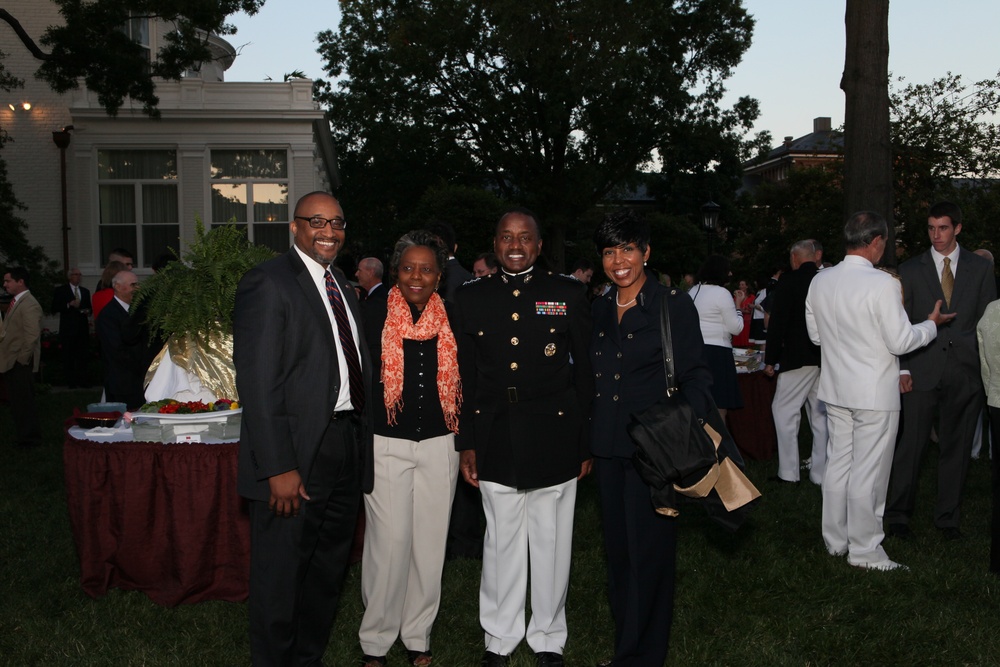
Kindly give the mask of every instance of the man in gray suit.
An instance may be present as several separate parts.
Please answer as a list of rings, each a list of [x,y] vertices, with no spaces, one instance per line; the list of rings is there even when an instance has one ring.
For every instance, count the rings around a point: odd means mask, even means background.
[[[935,342],[903,357],[901,361],[902,429],[894,454],[885,518],[890,536],[911,540],[914,535],[909,525],[914,509],[921,458],[930,434],[935,408],[939,418],[938,496],[934,511],[934,522],[946,540],[960,539],[960,506],[975,428],[984,400],[976,338],[976,326],[988,304],[997,297],[991,262],[957,245],[957,237],[962,230],[962,215],[959,206],[949,202],[939,202],[929,210],[928,231],[932,249],[903,263],[900,268],[905,310],[913,323],[923,320],[938,299],[944,301],[943,313],[956,313],[955,319],[941,327]]]
[[[353,538],[361,491],[369,492],[373,485],[371,410],[371,368],[355,292],[341,272],[331,265],[344,242],[346,224],[340,203],[327,193],[313,192],[298,200],[290,226],[295,245],[285,254],[251,269],[239,282],[234,313],[234,359],[239,397],[244,407],[238,463],[238,492],[249,500],[251,543],[249,614],[252,665],[321,665],[332,627]]]

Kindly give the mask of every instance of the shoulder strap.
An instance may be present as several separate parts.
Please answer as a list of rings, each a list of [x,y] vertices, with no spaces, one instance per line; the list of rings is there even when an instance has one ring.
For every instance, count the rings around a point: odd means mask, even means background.
[[[677,390],[674,373],[674,364],[668,302],[669,295],[669,291],[665,291],[662,298],[660,320],[662,349],[663,351],[663,361],[666,379],[668,396]]]

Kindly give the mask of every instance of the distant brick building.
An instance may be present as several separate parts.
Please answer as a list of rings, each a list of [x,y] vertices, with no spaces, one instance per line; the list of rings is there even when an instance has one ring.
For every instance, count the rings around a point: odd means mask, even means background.
[[[786,179],[790,169],[797,167],[814,167],[843,159],[843,133],[831,129],[831,117],[818,117],[813,120],[813,132],[796,139],[790,136],[785,137],[783,143],[764,156],[744,163],[743,189],[752,190],[762,182],[778,182]]]

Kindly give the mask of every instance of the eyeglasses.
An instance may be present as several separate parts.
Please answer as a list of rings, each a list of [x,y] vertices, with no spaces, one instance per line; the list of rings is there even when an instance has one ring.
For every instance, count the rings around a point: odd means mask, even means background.
[[[323,229],[328,223],[333,230],[346,230],[346,221],[342,218],[333,218],[329,219],[318,216],[307,217],[301,216],[295,216],[295,219],[307,221],[312,228],[317,229]]]

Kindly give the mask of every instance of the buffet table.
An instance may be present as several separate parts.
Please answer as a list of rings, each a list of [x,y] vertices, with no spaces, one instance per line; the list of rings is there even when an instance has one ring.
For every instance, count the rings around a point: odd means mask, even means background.
[[[238,443],[215,444],[114,441],[97,442],[85,439],[80,428],[67,428],[63,453],[70,522],[80,562],[82,588],[95,599],[114,587],[142,591],[157,604],[167,606],[211,600],[241,601],[247,599],[249,574],[249,521],[245,503],[236,490]]]
[[[776,449],[776,433],[772,416],[771,405],[775,393],[776,379],[759,372],[737,374],[738,383],[744,405],[742,409],[729,410],[727,414],[727,425],[741,453],[747,458],[757,460],[770,460],[774,456]]]

